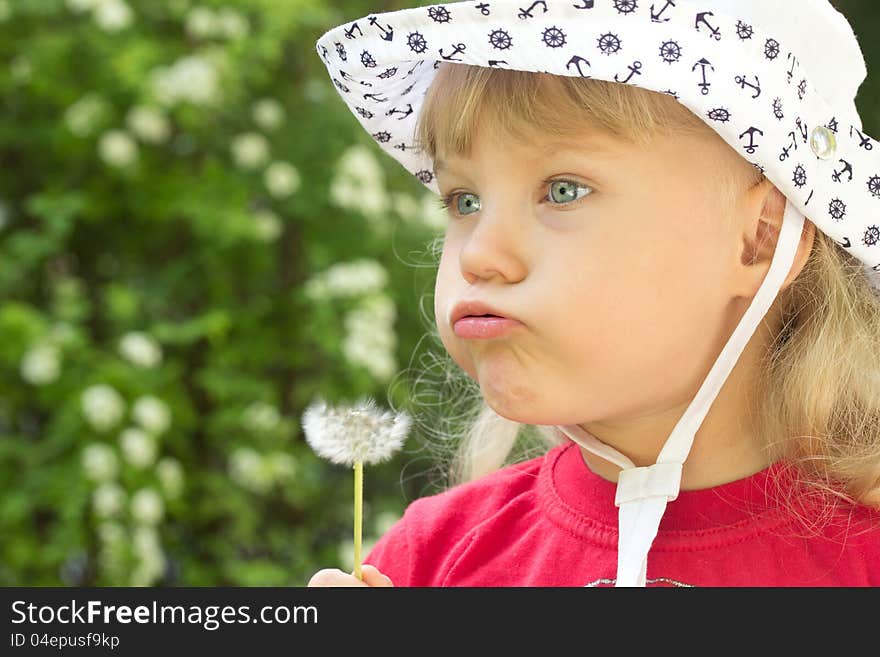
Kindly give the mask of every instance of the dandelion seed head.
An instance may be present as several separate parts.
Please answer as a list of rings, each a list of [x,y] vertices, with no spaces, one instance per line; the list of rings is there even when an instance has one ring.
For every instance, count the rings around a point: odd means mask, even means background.
[[[388,460],[402,447],[411,425],[411,418],[404,412],[396,413],[379,409],[372,398],[363,398],[350,407],[345,405],[330,407],[322,398],[315,401],[303,412],[302,423],[307,442],[318,455],[334,463],[351,467],[358,461],[367,464],[375,464]]]

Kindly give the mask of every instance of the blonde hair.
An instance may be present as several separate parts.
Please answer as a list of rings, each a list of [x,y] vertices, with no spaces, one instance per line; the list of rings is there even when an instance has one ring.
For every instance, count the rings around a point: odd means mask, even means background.
[[[880,299],[871,289],[860,262],[817,229],[812,251],[800,275],[778,297],[776,304],[782,324],[763,358],[750,411],[772,461],[786,460],[796,467],[799,479],[822,499],[880,507]],[[608,81],[466,65],[442,64],[425,97],[416,130],[417,147],[435,159],[440,152],[467,157],[478,130],[528,143],[538,137],[575,138],[585,125],[630,143],[647,145],[657,133],[705,135],[725,144],[730,167],[716,167],[721,194],[745,188],[764,179],[762,172],[727,145],[706,123],[670,95]],[[434,461],[446,472],[449,486],[467,482],[513,462],[538,455],[569,439],[553,427],[524,425],[499,416],[483,400],[478,385],[441,349],[431,362],[422,361],[418,377],[428,381],[435,364],[441,376],[433,382],[433,393],[447,392],[426,429],[436,440],[429,442]],[[443,237],[430,244],[433,257],[438,256]],[[434,321],[428,321],[430,335],[440,344]]]

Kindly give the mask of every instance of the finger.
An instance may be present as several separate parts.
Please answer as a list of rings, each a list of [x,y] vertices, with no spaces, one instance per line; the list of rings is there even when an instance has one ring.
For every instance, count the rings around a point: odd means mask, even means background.
[[[362,569],[362,574],[365,582],[372,587],[392,587],[393,583],[389,577],[379,571],[376,567],[371,564],[363,564]]]
[[[365,587],[369,585],[337,568],[327,568],[319,571],[313,575],[307,586],[318,587]]]

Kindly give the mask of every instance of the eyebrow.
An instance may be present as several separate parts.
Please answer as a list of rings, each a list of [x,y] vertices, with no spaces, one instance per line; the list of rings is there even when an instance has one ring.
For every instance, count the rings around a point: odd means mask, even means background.
[[[592,141],[585,146],[583,143],[575,145],[568,141],[556,141],[546,143],[544,147],[540,149],[542,155],[546,155],[555,154],[563,152],[575,152],[588,155],[605,154],[609,153],[611,149],[600,145]],[[434,173],[443,170],[449,170],[449,164],[441,158],[437,158],[434,162]]]

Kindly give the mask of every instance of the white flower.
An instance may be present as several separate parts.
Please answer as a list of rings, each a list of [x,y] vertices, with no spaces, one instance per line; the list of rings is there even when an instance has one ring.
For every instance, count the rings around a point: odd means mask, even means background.
[[[380,164],[371,151],[360,144],[347,150],[340,158],[330,189],[330,196],[335,205],[360,212],[366,216],[376,231],[385,232],[389,227],[387,214],[393,204],[385,188],[384,177]]]
[[[135,553],[142,558],[154,556],[161,548],[161,544],[158,529],[152,524],[143,524],[138,526],[133,530],[132,545]]]
[[[207,7],[198,6],[191,9],[186,17],[185,24],[185,30],[190,36],[198,38],[208,38],[215,34],[217,21],[213,10]]]
[[[365,367],[376,378],[383,381],[389,380],[397,367],[394,355],[396,347],[396,336],[393,330],[393,323],[396,317],[396,311],[393,301],[386,295],[375,295],[365,298],[360,307],[346,315],[344,322],[347,331],[343,346],[343,353],[350,362]]]
[[[247,427],[254,431],[271,431],[278,428],[281,418],[279,411],[276,407],[268,403],[261,401],[254,401],[245,410],[243,414],[243,419]]]
[[[301,182],[299,172],[292,164],[282,161],[276,161],[269,165],[264,172],[264,181],[267,188],[274,197],[279,198],[288,196],[294,192],[299,188]]]
[[[338,297],[350,297],[378,292],[386,287],[388,280],[388,273],[382,264],[375,260],[363,258],[346,263],[338,263],[321,273],[316,275],[305,283],[305,292],[313,298]]]
[[[156,441],[154,437],[138,427],[130,427],[121,432],[119,437],[120,447],[124,457],[129,463],[138,468],[144,468],[150,466],[155,460],[157,449]]]
[[[158,100],[164,105],[173,105],[181,101],[187,101],[197,104],[209,104],[218,99],[219,91],[219,78],[218,73],[214,66],[206,57],[198,55],[188,55],[175,62],[171,67],[162,67],[155,69],[152,73],[152,80],[153,90]]]
[[[60,350],[52,343],[40,343],[29,349],[23,357],[20,367],[20,372],[23,379],[31,384],[40,385],[56,381],[60,373]]]
[[[265,493],[273,484],[272,474],[266,466],[262,457],[256,450],[248,447],[242,447],[235,450],[231,456],[228,465],[229,473],[232,479],[245,488],[258,493]]]
[[[335,177],[331,183],[329,190],[329,197],[334,204],[340,207],[350,209],[356,209],[357,205],[359,190],[357,186],[351,181],[342,177]]]
[[[246,36],[249,32],[249,24],[246,18],[231,8],[224,7],[219,9],[216,15],[216,27],[218,32],[229,39],[234,39]]]
[[[269,210],[261,210],[254,213],[253,218],[256,235],[261,241],[271,242],[278,238],[281,233],[283,228],[282,223],[278,215]]]
[[[171,457],[163,457],[158,463],[156,467],[156,473],[159,479],[162,489],[169,498],[174,498],[179,496],[182,490],[184,477],[183,469],[179,461]]]
[[[163,574],[166,564],[166,558],[162,549],[158,531],[153,526],[138,526],[134,531],[132,543],[133,550],[138,559],[138,563],[131,572],[129,586],[148,586],[154,584]]]
[[[121,524],[117,521],[109,520],[102,520],[98,526],[98,534],[101,541],[106,544],[114,545],[123,542],[125,538],[125,531]]]
[[[391,351],[391,334],[387,331],[377,331],[376,332],[349,330],[343,344],[343,353],[347,360],[353,364],[366,368],[375,379],[385,382],[391,379],[397,368],[397,363]]]
[[[117,424],[124,414],[125,406],[124,398],[113,388],[106,384],[96,384],[86,389],[81,396],[81,404],[84,414],[93,427],[99,430],[106,430]]]
[[[93,491],[92,498],[93,507],[97,516],[104,518],[113,517],[120,513],[124,507],[126,499],[125,490],[117,482],[103,482]]]
[[[263,98],[256,101],[252,107],[252,117],[255,123],[262,128],[269,131],[277,129],[282,123],[284,119],[284,110],[282,105],[278,100],[271,98]]]
[[[357,209],[365,215],[371,218],[381,218],[388,214],[391,203],[389,196],[383,185],[375,183],[367,183],[359,190],[357,206]]]
[[[122,0],[103,0],[94,7],[93,13],[93,17],[98,26],[108,32],[115,32],[130,26],[133,20],[133,13],[130,7]]]
[[[159,108],[143,105],[138,105],[131,108],[127,115],[127,124],[130,130],[144,141],[150,143],[164,143],[168,138],[171,131],[170,123],[163,112]]]
[[[303,414],[302,424],[307,442],[318,455],[334,463],[351,466],[358,462],[374,464],[387,460],[402,446],[410,427],[411,419],[405,412],[395,413],[379,409],[373,399],[367,397],[359,400],[352,406],[341,405],[333,408],[320,398],[310,404]]]
[[[231,143],[231,148],[236,165],[243,169],[253,169],[259,167],[268,161],[270,155],[269,142],[263,135],[255,132],[247,132],[234,137]]]
[[[368,185],[383,186],[384,176],[382,168],[372,150],[361,144],[357,144],[346,150],[337,162],[337,176],[350,180],[360,186]]]
[[[108,109],[107,103],[101,96],[94,92],[89,92],[68,107],[64,113],[64,122],[68,129],[75,135],[82,138],[90,136],[107,113]]]
[[[164,504],[161,497],[157,491],[150,487],[144,487],[135,492],[131,499],[131,513],[135,520],[139,523],[147,525],[155,525],[161,520],[164,514]]]
[[[104,133],[100,139],[98,147],[100,156],[107,164],[117,167],[126,167],[133,163],[138,157],[138,147],[136,141],[126,132],[115,128]]]
[[[136,331],[132,331],[125,334],[119,341],[119,351],[125,358],[137,366],[147,368],[154,367],[161,361],[162,357],[161,347],[151,336],[143,332]]]
[[[136,398],[133,406],[133,415],[138,423],[145,429],[156,435],[163,433],[170,426],[170,411],[167,405],[159,399],[153,396],[147,395]]]
[[[81,461],[87,477],[92,480],[100,482],[111,480],[117,475],[119,468],[118,459],[114,451],[110,446],[103,443],[91,443],[83,449],[81,456]]]
[[[390,196],[392,205],[396,213],[400,216],[411,221],[417,219],[421,211],[420,203],[411,195],[404,193],[392,193]]]

